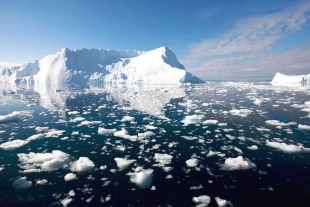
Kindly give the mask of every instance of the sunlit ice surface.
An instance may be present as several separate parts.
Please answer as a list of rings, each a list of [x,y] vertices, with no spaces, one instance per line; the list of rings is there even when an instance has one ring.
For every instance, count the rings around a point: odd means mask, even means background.
[[[302,206],[310,202],[310,114],[310,88],[298,86],[292,87],[275,86],[265,83],[236,83],[229,82],[192,85],[125,85],[121,84],[111,85],[92,84],[84,88],[69,86],[57,89],[42,87],[37,88],[0,85],[0,159],[1,189],[0,205],[5,206],[25,205],[32,206],[93,206],[97,205],[116,206],[265,206]]]

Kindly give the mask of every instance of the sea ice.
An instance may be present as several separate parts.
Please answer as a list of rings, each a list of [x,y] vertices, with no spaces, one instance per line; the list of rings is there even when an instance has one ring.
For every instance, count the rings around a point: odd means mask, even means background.
[[[1,149],[6,150],[14,150],[25,145],[29,143],[29,142],[25,140],[21,140],[17,139],[18,140],[9,141],[1,144],[0,147]]]
[[[76,174],[72,173],[69,173],[65,175],[64,178],[65,181],[69,181],[77,179],[77,178]]]
[[[267,140],[266,143],[266,145],[277,149],[281,150],[286,153],[310,153],[310,148],[305,148],[301,145],[297,146],[297,145],[281,143],[277,142],[271,142]]]
[[[109,135],[114,134],[115,131],[116,133],[116,129],[107,129],[103,127],[99,127],[98,132],[98,134],[105,135]]]
[[[165,154],[155,153],[154,160],[160,164],[162,166],[170,164],[173,157],[171,155],[167,154]]]
[[[137,141],[138,140],[138,136],[133,136],[129,135],[127,130],[124,128],[123,127],[121,131],[118,131],[114,132],[114,136],[117,137],[119,137],[133,141]]]
[[[207,125],[216,125],[220,122],[217,120],[206,120],[202,122],[202,124]]]
[[[37,180],[36,183],[38,185],[46,185],[48,182],[48,180],[44,179],[40,180]]]
[[[26,178],[27,177],[23,177],[16,179],[13,183],[13,185],[12,185],[15,190],[15,191],[19,192],[27,190],[32,186],[32,182],[31,181],[27,181]]]
[[[244,160],[242,156],[238,156],[237,158],[228,158],[226,159],[224,164],[222,165],[220,169],[223,170],[229,171],[240,170],[245,170],[249,169],[256,168],[256,165],[252,162],[246,158]]]
[[[123,170],[129,167],[132,163],[136,161],[137,160],[129,160],[125,158],[114,158],[115,162],[116,162],[117,166],[119,169],[119,170]]]
[[[299,124],[298,127],[299,129],[304,130],[310,130],[310,126],[309,125],[305,125]]]
[[[203,115],[189,115],[191,116],[187,116],[180,122],[184,123],[184,126],[187,126],[191,124],[195,124],[200,123],[205,116]]]
[[[53,171],[57,170],[61,168],[67,168],[70,161],[70,155],[58,150],[53,150],[52,153],[35,153],[31,152],[28,154],[23,153],[17,154],[18,158],[22,165],[21,168],[27,169],[29,170],[33,169],[34,170],[40,168],[41,171]]]
[[[196,167],[198,165],[199,161],[198,159],[194,158],[187,160],[186,163],[187,167]]]
[[[220,197],[215,197],[216,202],[218,206],[219,207],[224,207],[230,204],[230,201],[228,201],[224,199],[218,198]]]
[[[210,202],[211,200],[209,196],[205,195],[202,195],[198,197],[193,197],[192,200],[194,203],[199,204],[204,204],[199,206],[207,206]]]
[[[23,119],[29,118],[31,117],[33,112],[31,111],[13,111],[12,113],[5,115],[0,115],[0,124],[8,122],[15,122],[25,120]]]
[[[126,121],[130,122],[135,120],[135,118],[130,116],[124,116],[121,121],[122,122],[128,122]]]
[[[246,117],[250,114],[252,113],[252,111],[248,109],[238,109],[240,110],[236,109],[231,110],[229,112],[233,115],[237,116]]]
[[[153,178],[153,170],[151,169],[146,169],[148,170],[143,170],[137,173],[133,173],[129,174],[131,176],[130,179],[131,182],[136,184],[139,188],[144,189],[150,188],[152,184]]]
[[[87,157],[80,157],[78,160],[71,163],[70,164],[70,168],[72,172],[82,172],[91,171],[95,166],[93,162]]]

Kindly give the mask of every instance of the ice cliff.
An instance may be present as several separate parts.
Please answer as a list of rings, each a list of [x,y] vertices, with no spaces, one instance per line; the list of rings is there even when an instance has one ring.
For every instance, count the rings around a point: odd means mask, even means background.
[[[287,75],[280,73],[276,73],[276,74],[271,82],[272,85],[289,86],[310,86],[310,74],[306,75]]]
[[[90,81],[117,82],[124,82],[128,84],[134,84],[138,83],[149,84],[173,84],[190,82],[191,83],[203,83],[203,81],[187,72],[182,64],[177,59],[174,53],[166,47],[162,47],[147,52],[137,51],[122,51],[95,49],[89,49],[71,50],[67,48],[63,48],[55,54],[47,56],[34,62],[21,65],[0,62],[0,82],[29,84],[38,86],[45,85],[55,88],[59,88],[68,83],[79,85],[83,85]]]

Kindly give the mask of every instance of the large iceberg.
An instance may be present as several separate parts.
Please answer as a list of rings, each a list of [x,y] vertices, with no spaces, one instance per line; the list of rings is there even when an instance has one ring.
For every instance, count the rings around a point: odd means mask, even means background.
[[[69,83],[81,86],[91,81],[116,82],[123,82],[129,84],[136,84],[140,83],[149,84],[173,84],[190,82],[191,83],[203,83],[203,81],[187,72],[182,64],[177,59],[174,53],[166,47],[162,47],[147,52],[139,51],[122,51],[95,49],[89,49],[71,50],[67,48],[63,48],[55,54],[47,56],[34,62],[21,65],[11,64],[2,62],[0,65],[0,82],[13,83],[21,83],[25,85],[31,85],[38,86],[46,85],[52,88],[57,89],[62,88],[64,83]]]
[[[306,75],[287,75],[280,73],[276,73],[276,74],[271,82],[272,85],[285,86],[310,86],[310,74]]]

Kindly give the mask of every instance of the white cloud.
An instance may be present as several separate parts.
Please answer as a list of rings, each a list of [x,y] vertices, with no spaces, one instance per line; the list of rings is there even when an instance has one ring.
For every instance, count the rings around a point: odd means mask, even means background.
[[[309,71],[310,65],[309,55],[310,53],[310,46],[292,48],[292,49],[276,53],[271,53],[272,46],[280,40],[302,29],[302,28],[310,18],[310,3],[308,2],[296,7],[280,12],[261,16],[253,17],[240,21],[235,25],[233,29],[218,39],[207,40],[191,45],[187,56],[181,60],[189,71],[200,77],[211,79],[237,79],[241,80],[266,79],[273,77],[274,73],[279,71],[289,73],[301,74]]]

